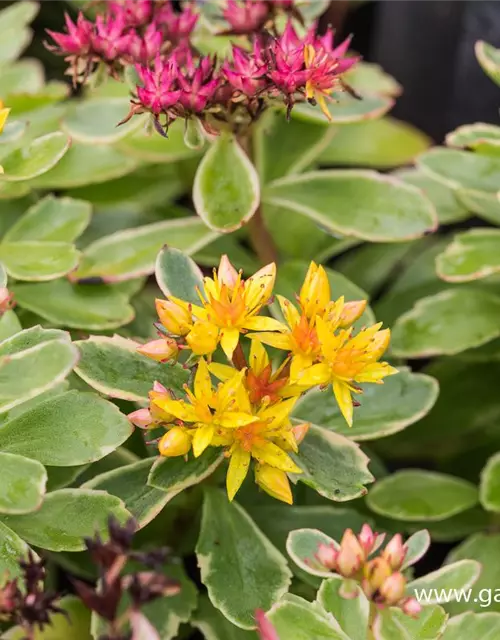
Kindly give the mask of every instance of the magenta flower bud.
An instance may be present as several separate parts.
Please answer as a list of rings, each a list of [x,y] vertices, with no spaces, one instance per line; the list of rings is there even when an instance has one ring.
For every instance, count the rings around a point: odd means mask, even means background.
[[[263,62],[260,56],[260,46],[256,40],[254,43],[254,53],[252,56],[242,49],[233,45],[233,59],[232,64],[226,61],[222,68],[223,73],[232,87],[247,96],[252,97],[264,89],[268,83],[265,77],[267,70],[267,64]]]
[[[271,623],[267,618],[265,614],[262,610],[256,610],[255,615],[255,619],[257,624],[257,628],[259,633],[260,640],[280,640],[280,639],[274,627]]]
[[[93,25],[85,19],[80,11],[75,25],[67,13],[65,16],[65,21],[67,34],[55,32],[47,29],[46,31],[56,43],[58,47],[51,45],[47,45],[48,49],[61,55],[71,55],[83,57],[89,54],[91,43],[91,37],[93,29]]]
[[[335,570],[338,551],[333,544],[329,544],[319,543],[317,551],[315,555],[316,560],[325,568],[329,570]]]
[[[137,427],[142,429],[146,429],[150,427],[154,421],[149,409],[144,408],[135,411],[131,413],[127,416],[131,423]]]
[[[379,594],[387,605],[391,606],[396,604],[404,597],[406,585],[406,581],[402,573],[398,572],[395,572],[384,581],[379,590]]]
[[[183,40],[189,38],[195,27],[199,18],[199,14],[194,9],[191,5],[186,6],[181,12],[176,12],[170,2],[167,2],[162,5],[159,5],[156,9],[154,18],[158,25],[163,31],[167,39],[175,43]]]
[[[346,529],[342,538],[336,561],[338,573],[339,573],[345,577],[351,577],[360,570],[364,562],[364,552],[357,538],[351,529]]]
[[[128,47],[128,53],[133,61],[144,65],[148,65],[149,61],[154,60],[161,48],[163,41],[163,37],[161,31],[158,30],[155,23],[151,23],[146,29],[142,37],[135,32],[131,34]]]
[[[125,24],[129,27],[139,27],[147,24],[151,19],[153,8],[153,0],[113,0],[108,3],[109,11],[115,15],[122,14],[125,20]]]
[[[403,544],[403,542],[401,534],[396,534],[389,542],[381,554],[388,562],[392,569],[397,570],[402,566],[407,550]]]
[[[154,68],[150,69],[136,64],[136,69],[143,86],[137,88],[137,93],[138,99],[143,108],[156,116],[165,112],[178,102],[181,94],[180,90],[174,88],[178,72],[178,68],[175,59],[170,59],[164,62],[158,55],[155,60]]]
[[[422,610],[421,606],[415,598],[407,598],[403,603],[401,608],[404,613],[412,617],[418,617]]]
[[[117,60],[127,53],[131,37],[131,33],[123,33],[126,27],[123,12],[114,17],[110,15],[106,17],[98,15],[95,22],[96,32],[91,39],[93,52],[107,61],[111,62]]]
[[[188,58],[186,62],[186,71],[177,75],[177,81],[180,88],[179,102],[188,113],[199,114],[208,106],[212,99],[220,84],[220,77],[215,74],[215,62],[208,56],[202,57],[195,63],[191,54],[188,54]]]
[[[223,12],[224,19],[229,23],[230,27],[226,32],[236,35],[242,35],[260,31],[265,24],[269,16],[269,6],[264,0],[228,0],[226,8]]]

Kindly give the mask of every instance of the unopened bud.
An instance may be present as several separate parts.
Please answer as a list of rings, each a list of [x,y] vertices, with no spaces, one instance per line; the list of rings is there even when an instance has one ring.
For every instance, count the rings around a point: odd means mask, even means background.
[[[266,464],[261,464],[256,467],[255,472],[255,480],[258,485],[271,496],[288,504],[293,504],[293,498],[287,474],[285,472]]]
[[[418,617],[422,610],[422,607],[415,598],[407,598],[403,603],[401,608],[404,613],[412,617]]]
[[[396,534],[389,542],[381,554],[384,559],[386,559],[393,570],[401,569],[407,550],[403,544],[403,542],[401,534]]]
[[[267,618],[262,610],[256,610],[255,614],[255,618],[257,625],[258,633],[259,631],[260,640],[281,640],[278,636],[276,631],[271,623]]]
[[[156,393],[168,394],[168,391],[166,387],[162,384],[157,381],[154,381],[152,391]]]
[[[139,428],[143,429],[147,429],[151,426],[153,422],[153,418],[149,410],[150,409],[143,408],[128,414],[128,418],[132,424]]]
[[[169,300],[155,299],[156,310],[161,323],[172,335],[182,336],[186,335],[191,329],[193,324],[191,315],[188,310]]]
[[[187,432],[182,427],[173,427],[160,440],[158,447],[160,455],[167,457],[174,457],[186,455],[191,450],[191,439]]]
[[[368,524],[364,524],[358,537],[359,542],[364,552],[365,558],[366,560],[372,551],[376,541],[377,535]]]
[[[339,320],[339,328],[347,328],[353,325],[361,316],[364,312],[366,308],[367,304],[367,300],[362,300],[358,301],[354,301],[345,303],[341,312]]]
[[[315,557],[320,564],[325,568],[332,571],[336,569],[336,562],[338,554],[338,550],[332,543],[328,544],[320,543],[316,552]]]
[[[233,289],[237,283],[239,275],[237,271],[230,261],[227,255],[223,255],[221,258],[217,273],[219,282],[226,285],[228,288]]]
[[[307,434],[310,428],[310,423],[301,423],[292,427],[292,432],[297,444],[299,446]]]
[[[364,562],[364,552],[357,538],[351,529],[346,529],[342,538],[337,558],[337,564],[338,572],[345,577],[351,577],[361,568]]]
[[[406,581],[402,573],[398,572],[395,572],[385,580],[379,589],[379,594],[389,606],[397,604],[404,596],[405,593]]]
[[[370,597],[377,591],[378,591],[387,578],[391,576],[392,572],[390,565],[383,557],[377,557],[370,561],[365,565],[364,572],[363,588],[367,596]]]
[[[0,317],[9,310],[15,306],[14,302],[13,295],[5,286],[0,289]]]
[[[177,358],[179,350],[176,341],[171,338],[161,338],[147,343],[137,348],[138,352],[158,362],[165,362]]]

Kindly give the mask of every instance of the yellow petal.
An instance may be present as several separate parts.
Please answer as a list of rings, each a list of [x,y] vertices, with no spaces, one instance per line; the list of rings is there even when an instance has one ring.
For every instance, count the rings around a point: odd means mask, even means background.
[[[199,457],[211,443],[215,430],[213,425],[205,425],[197,428],[194,435],[192,444],[194,456]]]
[[[321,351],[328,360],[333,359],[336,350],[337,350],[340,341],[339,336],[335,336],[326,322],[319,316],[316,319],[316,329],[321,347]]]
[[[255,316],[245,320],[243,327],[250,330],[259,331],[285,331],[288,329],[282,323],[275,319],[270,317],[264,316]]]
[[[218,422],[222,428],[233,429],[245,426],[258,421],[257,417],[247,413],[235,411],[230,411],[222,413],[218,417]]]
[[[0,133],[3,131],[6,121],[10,112],[10,108],[1,108],[0,111]]]
[[[212,354],[217,348],[219,336],[219,329],[211,323],[202,321],[197,321],[194,325],[192,329],[186,337],[186,342],[192,350],[195,355],[205,355]]]
[[[326,117],[330,122],[334,119],[333,118],[328,108],[328,106],[325,97],[322,93],[317,92],[316,94],[316,98],[321,110]]]
[[[292,304],[290,300],[278,294],[277,297],[281,310],[286,321],[291,328],[295,327],[299,323],[300,319],[300,314],[296,307]]]
[[[192,406],[183,401],[175,400],[165,397],[159,398],[155,398],[152,403],[167,413],[172,415],[177,419],[188,422],[194,422],[197,420],[197,416]]]
[[[210,372],[218,379],[224,381],[229,379],[233,377],[238,373],[232,366],[218,363],[211,362],[208,366]]]
[[[300,304],[304,312],[308,318],[313,318],[315,315],[324,313],[327,305],[330,301],[330,287],[328,277],[325,270],[322,266],[318,266],[312,261],[299,295]]]
[[[204,358],[200,358],[194,380],[194,392],[197,399],[201,400],[205,403],[208,403],[212,394],[212,388],[209,370],[206,362]]]
[[[248,334],[247,337],[257,340],[262,343],[276,348],[285,350],[290,351],[292,347],[290,337],[288,334],[281,333],[265,332],[261,332],[263,333]]]
[[[270,263],[258,271],[245,282],[245,301],[248,309],[254,309],[259,308],[269,300],[273,290],[276,276],[276,267],[275,263]]]
[[[250,359],[249,364],[252,371],[253,371],[258,377],[261,373],[270,363],[268,355],[265,349],[261,343],[256,340],[252,340],[250,350]]]
[[[280,500],[290,505],[293,503],[293,498],[288,477],[284,472],[264,464],[262,465],[258,465],[255,471],[255,479],[257,484],[272,497]]]
[[[240,448],[236,448],[232,453],[229,464],[226,480],[227,494],[231,502],[241,486],[248,472],[251,456],[249,452],[247,452]]]
[[[229,360],[231,360],[235,349],[238,344],[239,338],[239,330],[234,328],[226,328],[220,331],[220,340],[221,346],[225,354]]]
[[[365,366],[361,372],[355,377],[355,381],[361,383],[375,383],[380,381],[385,377],[399,373],[398,369],[393,367],[387,363],[373,363]]]
[[[259,462],[268,464],[276,468],[286,472],[301,473],[302,471],[294,462],[290,456],[278,446],[270,442],[268,442],[261,447],[252,447],[252,454]]]
[[[290,382],[293,384],[297,383],[300,378],[303,374],[304,370],[310,368],[313,363],[314,359],[313,355],[297,354],[293,356],[290,367]]]
[[[293,397],[288,399],[279,401],[278,403],[259,411],[259,418],[263,421],[269,421],[268,425],[268,429],[271,430],[278,428],[283,422],[287,421],[292,410],[297,401],[298,397]]]
[[[293,383],[301,386],[305,386],[309,387],[326,384],[330,381],[331,377],[330,369],[327,364],[321,363],[317,363],[308,368],[303,370],[293,379]]]
[[[243,388],[243,381],[245,373],[245,370],[239,371],[234,370],[233,376],[220,384],[215,395],[215,408],[219,411],[223,411],[232,405],[234,406],[239,396],[239,390]]]
[[[342,381],[333,380],[333,391],[338,404],[341,411],[349,426],[351,427],[353,422],[353,404],[350,387]]]
[[[367,304],[367,300],[361,300],[359,301],[353,301],[345,303],[343,307],[342,311],[340,315],[339,323],[342,328],[346,328],[352,326],[361,316],[364,312],[366,308]]]

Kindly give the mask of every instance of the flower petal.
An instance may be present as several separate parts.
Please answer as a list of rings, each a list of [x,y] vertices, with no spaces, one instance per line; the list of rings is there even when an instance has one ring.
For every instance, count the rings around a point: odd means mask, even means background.
[[[204,403],[208,403],[212,394],[212,388],[210,374],[207,364],[204,358],[200,358],[194,380],[194,392],[197,399],[203,401]]]
[[[335,380],[333,382],[333,391],[338,404],[341,411],[349,426],[351,427],[353,422],[353,404],[350,386],[341,381]]]
[[[233,377],[238,373],[232,366],[213,362],[208,366],[210,372],[218,379],[224,381],[228,380]]]
[[[239,330],[235,328],[225,328],[220,331],[220,342],[223,350],[228,359],[231,360],[234,352],[238,344],[239,338]]]
[[[251,342],[249,363],[251,370],[255,373],[258,377],[262,372],[270,363],[268,355],[265,349],[261,343],[256,340],[252,340]]]
[[[265,316],[255,316],[245,320],[243,327],[250,330],[259,331],[287,331],[287,328],[284,324],[273,318]]]
[[[232,453],[230,459],[226,480],[227,494],[231,502],[241,486],[248,472],[251,459],[251,454],[238,447]]]
[[[271,466],[286,472],[298,473],[302,473],[302,470],[297,466],[289,455],[278,446],[270,442],[261,447],[252,447],[252,454],[259,462],[268,464]]]
[[[233,429],[245,426],[258,421],[257,417],[247,413],[235,411],[228,411],[218,416],[218,422],[222,428]]]
[[[219,338],[219,330],[213,323],[202,321],[197,321],[190,332],[186,337],[186,341],[189,346],[195,355],[207,355],[213,353],[217,347]]]
[[[330,381],[331,377],[330,369],[328,365],[323,363],[319,363],[313,365],[310,367],[299,372],[293,380],[293,383],[303,386],[309,387],[326,384]]]
[[[193,452],[195,457],[199,457],[211,443],[213,438],[215,429],[213,425],[204,425],[197,428],[194,435],[192,443]]]
[[[194,422],[198,419],[193,407],[184,401],[174,400],[164,397],[162,398],[158,398],[153,401],[153,404],[167,413],[172,415],[176,418],[188,422]]]
[[[300,314],[296,307],[292,304],[290,300],[278,294],[277,297],[281,310],[286,321],[291,328],[295,327],[299,323],[300,319]]]
[[[361,383],[375,383],[379,382],[385,377],[399,373],[398,369],[384,362],[382,363],[374,363],[366,365],[360,373],[355,376],[355,381]]]
[[[276,267],[275,263],[270,263],[258,271],[245,282],[245,300],[248,310],[253,309],[260,308],[271,296],[275,281],[276,275]]]
[[[289,334],[280,333],[272,332],[263,332],[261,333],[247,334],[247,338],[248,337],[253,340],[257,340],[262,343],[279,349],[283,349],[289,351],[292,349],[292,346]]]

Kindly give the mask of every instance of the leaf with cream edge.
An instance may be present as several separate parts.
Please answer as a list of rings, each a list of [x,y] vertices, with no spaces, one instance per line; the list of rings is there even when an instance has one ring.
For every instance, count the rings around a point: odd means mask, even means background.
[[[172,363],[166,364],[156,362],[138,353],[137,349],[140,345],[134,341],[122,337],[117,334],[112,337],[102,336],[92,336],[86,340],[74,342],[80,353],[78,365],[75,369],[75,373],[94,389],[113,398],[140,402],[147,401],[154,382],[157,381],[172,390],[175,394],[183,392],[183,386],[189,378],[189,373],[181,365]]]
[[[76,466],[96,461],[111,453],[129,437],[132,431],[131,424],[115,405],[101,398],[95,394],[71,390],[46,401],[4,423],[0,429],[0,450],[25,456],[51,466]],[[54,341],[46,345],[54,349]]]
[[[425,358],[438,355],[453,355],[489,342],[500,335],[500,327],[497,316],[500,312],[500,296],[481,290],[463,287],[456,289],[448,289],[437,294],[418,300],[412,309],[398,318],[392,332],[391,351],[396,356],[406,358]]]
[[[407,522],[424,521],[430,522],[443,520],[466,510],[477,504],[478,500],[477,488],[471,483],[463,479],[445,474],[423,470],[413,469],[399,471],[378,481],[368,495],[366,500],[369,508],[377,514]]]
[[[481,123],[473,123],[475,124],[461,126],[452,132],[447,134],[445,141],[447,146],[472,149],[477,153],[488,155],[500,155],[500,127],[491,124]]]
[[[468,282],[487,277],[500,271],[500,229],[473,229],[456,235],[453,241],[436,260],[436,267],[439,277],[449,282]]]
[[[158,285],[165,296],[171,296],[171,295],[194,304],[199,304],[200,300],[198,295],[196,289],[203,290],[203,275],[195,261],[184,252],[169,246],[165,246],[159,253],[157,257],[155,271],[156,280]]]
[[[35,139],[28,146],[21,149],[17,149],[1,159],[4,172],[1,177],[1,181],[12,182],[31,180],[47,172],[51,169],[59,162],[69,149],[70,141],[68,136],[60,132],[53,132]]]
[[[25,541],[12,530],[0,521],[0,586],[3,586],[7,574],[12,579],[21,575],[21,568],[19,564],[20,558],[25,558],[28,554],[29,548]]]
[[[210,600],[232,623],[243,629],[252,629],[256,627],[254,615],[256,609],[267,610],[288,591],[292,576],[285,559],[256,526],[246,512],[236,502],[230,503],[225,493],[219,490],[206,488],[205,493],[200,534],[196,549],[202,582],[207,588]]]
[[[293,409],[292,417],[299,421],[307,421],[345,436],[353,441],[367,441],[391,435],[400,431],[424,417],[433,407],[437,399],[439,391],[438,382],[430,376],[419,373],[412,373],[408,368],[400,368],[398,375],[387,378],[382,385],[361,385],[363,392],[360,406],[355,409],[353,427],[349,428],[342,415],[333,394],[329,391],[312,390],[300,399]]]
[[[126,155],[139,160],[154,163],[174,163],[200,155],[200,151],[187,147],[184,141],[184,122],[178,119],[169,125],[167,140],[153,131],[149,136],[142,129],[118,141],[115,146]]]
[[[20,242],[1,242],[0,247],[0,257],[10,276],[18,280],[37,282],[49,281],[63,276],[71,272],[77,267],[80,256],[80,252],[76,250],[75,246],[66,242],[50,242],[22,241]]]
[[[287,552],[296,565],[309,574],[324,578],[329,578],[333,575],[332,571],[323,568],[315,558],[317,551],[320,544],[331,546],[337,549],[339,548],[338,542],[321,531],[314,529],[304,528],[290,532],[287,538],[286,547]]]
[[[500,614],[492,612],[474,613],[470,611],[449,619],[445,631],[439,640],[464,640],[464,638],[487,640],[496,640],[500,635]]]
[[[416,532],[406,540],[405,545],[406,551],[404,561],[401,568],[403,570],[417,563],[425,554],[429,548],[431,541],[430,532],[424,529]]]
[[[495,225],[500,225],[500,201],[497,193],[491,193],[468,189],[457,189],[455,192],[457,198],[463,206],[467,207],[468,210],[487,221]]]
[[[322,496],[330,500],[341,502],[351,500],[366,494],[367,490],[363,484],[373,482],[374,478],[368,469],[369,458],[363,453],[357,444],[340,435],[312,424],[300,447],[298,454],[292,454],[294,460],[302,470],[303,474],[291,475],[294,481],[300,481],[312,488]]]
[[[0,451],[0,467],[2,471],[2,482],[0,486],[0,513],[17,514],[29,513],[39,508],[43,500],[47,478],[47,473],[44,467],[38,462],[22,456]]]
[[[500,86],[500,50],[485,41],[479,40],[475,43],[475,53],[479,63],[484,71],[496,84]]]
[[[500,452],[489,458],[481,473],[480,488],[480,501],[483,507],[488,511],[495,513],[500,513]]]
[[[432,606],[425,606],[419,615],[415,618],[410,617],[397,608],[390,608],[381,610],[375,619],[373,627],[373,634],[374,640],[439,640],[446,626],[448,616],[442,607],[436,605]]]
[[[148,485],[167,493],[171,499],[186,488],[199,483],[210,476],[218,467],[225,458],[219,449],[214,447],[208,447],[204,453],[197,458],[191,455],[189,456],[187,461],[182,457],[169,458],[163,457],[158,457],[155,462],[149,474],[147,481]]]
[[[254,214],[259,204],[260,198],[260,189],[259,178],[255,168],[245,152],[233,136],[221,133],[203,158],[197,169],[193,190],[193,200],[196,211],[208,227],[221,233],[229,233],[243,226]]]
[[[263,201],[303,215],[312,219],[331,233],[352,236],[374,242],[397,242],[417,238],[436,229],[437,225],[437,216],[433,205],[417,188],[403,182],[392,176],[379,174],[368,170],[329,170],[310,172],[277,180],[267,185],[263,193]]]
[[[12,529],[29,543],[46,550],[55,551],[81,551],[85,549],[84,537],[92,537],[97,533],[107,538],[108,522],[111,515],[117,518],[119,522],[124,523],[130,518],[130,514],[125,508],[121,500],[102,491],[96,491],[80,489],[63,489],[47,494],[41,508],[37,511],[29,514],[16,516],[1,516],[0,521]]]
[[[84,249],[80,267],[69,276],[73,281],[93,277],[102,278],[104,282],[112,283],[150,274],[154,272],[157,253],[167,244],[190,253],[194,253],[213,241],[218,235],[206,229],[204,223],[194,216],[185,218],[163,221],[117,232],[99,239]]]
[[[343,631],[339,624],[331,614],[326,612],[318,602],[311,603],[295,595],[287,594],[282,600],[277,602],[267,614],[268,619],[274,626],[279,638],[290,640],[309,640],[313,638],[320,640],[351,640]]]
[[[339,624],[342,630],[346,633],[350,640],[365,640],[368,636],[368,632],[370,608],[370,604],[359,585],[356,585],[356,596],[347,599],[343,596],[341,590],[343,579],[339,576],[324,580],[317,594],[317,601],[323,607],[325,611],[331,614]]]
[[[256,640],[256,632],[243,630],[236,627],[223,616],[211,603],[207,595],[201,594],[198,600],[198,607],[191,617],[190,624],[201,632],[206,640]]]
[[[46,329],[36,324],[35,326],[25,329],[10,337],[0,342],[0,356],[11,355],[25,350],[49,341],[56,340],[62,340],[71,343],[71,337],[68,332],[58,329]]]
[[[446,603],[455,601],[462,591],[469,589],[476,583],[481,573],[482,567],[480,563],[474,560],[466,559],[444,565],[439,569],[414,580],[408,583],[406,587],[406,594],[413,597],[425,590],[430,598],[426,600],[426,604],[439,604],[439,597],[445,592]]]
[[[333,125],[349,125],[370,120],[377,119],[385,115],[394,106],[394,101],[391,97],[379,95],[364,95],[362,100],[351,97],[348,93],[336,93],[333,95],[335,102],[328,102],[328,110],[331,115]],[[326,128],[332,124],[325,117],[321,110],[307,103],[296,104],[291,114],[292,118],[306,122],[321,125]]]
[[[0,414],[58,385],[72,370],[78,359],[78,350],[66,340],[52,340],[12,354],[2,354],[2,344],[0,344]]]

